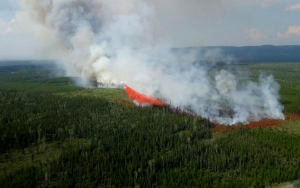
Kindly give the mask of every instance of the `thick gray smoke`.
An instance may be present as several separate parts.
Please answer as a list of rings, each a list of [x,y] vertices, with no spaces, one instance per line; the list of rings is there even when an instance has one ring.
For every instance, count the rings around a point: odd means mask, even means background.
[[[79,76],[88,83],[91,78],[103,83],[115,83],[124,82],[141,93],[160,98],[174,106],[186,111],[190,111],[196,114],[222,124],[233,125],[237,123],[246,123],[266,118],[283,119],[282,106],[278,101],[279,86],[274,80],[272,76],[261,76],[258,82],[240,82],[232,72],[224,69],[212,71],[215,62],[221,59],[229,64],[230,58],[222,55],[218,50],[204,51],[190,51],[183,53],[179,53],[174,50],[162,48],[164,39],[160,37],[163,31],[154,26],[156,22],[155,4],[151,4],[145,0],[36,0],[23,0],[26,11],[39,27],[39,36],[48,46],[50,50],[66,69],[69,75]]]

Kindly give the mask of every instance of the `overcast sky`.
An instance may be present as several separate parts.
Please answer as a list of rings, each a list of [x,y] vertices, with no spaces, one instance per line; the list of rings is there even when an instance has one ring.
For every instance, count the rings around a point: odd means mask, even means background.
[[[296,45],[300,44],[300,0],[195,0],[149,0],[155,11],[155,23],[164,39],[169,45],[176,47],[199,46],[229,46],[264,45],[264,44],[279,45]],[[20,13],[22,10],[18,4],[22,0],[0,0],[0,58],[11,56],[17,53],[21,56],[29,56],[34,54],[39,47],[38,41],[24,32],[23,27],[19,27],[16,20],[20,19]],[[15,17],[19,13],[19,18]]]

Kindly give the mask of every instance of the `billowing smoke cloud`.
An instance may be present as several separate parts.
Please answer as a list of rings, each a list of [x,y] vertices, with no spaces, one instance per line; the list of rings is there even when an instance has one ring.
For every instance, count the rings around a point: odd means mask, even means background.
[[[156,24],[155,5],[143,0],[45,0],[24,0],[24,4],[31,17],[40,27],[39,33],[40,39],[44,41],[66,69],[69,75],[79,76],[88,83],[91,78],[103,83],[117,83],[124,82],[138,91],[147,95],[157,97],[185,111],[189,111],[218,123],[232,125],[238,123],[245,123],[259,120],[263,118],[270,118],[283,119],[282,107],[278,101],[279,86],[274,80],[272,76],[261,76],[258,83],[247,81],[239,82],[238,78],[230,70],[220,69],[214,69],[216,62],[221,60],[229,63],[230,58],[223,55],[217,50],[205,51],[190,50],[185,52],[162,48],[164,39],[159,36],[164,31],[152,26]]]

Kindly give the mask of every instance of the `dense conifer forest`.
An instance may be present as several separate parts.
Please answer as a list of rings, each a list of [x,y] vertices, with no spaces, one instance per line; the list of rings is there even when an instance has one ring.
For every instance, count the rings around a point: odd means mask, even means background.
[[[74,78],[52,76],[53,67],[47,68],[40,67],[30,68],[23,67],[8,71],[6,66],[4,71],[0,66],[0,185],[5,188],[28,187],[219,187],[265,187],[300,179],[300,123],[298,119],[290,120],[287,124],[274,127],[260,127],[253,130],[244,125],[237,129],[233,127],[223,132],[216,132],[216,125],[205,119],[187,114],[177,112],[167,107],[160,108],[152,107],[138,107],[133,105],[123,90],[88,88],[79,87],[74,84]],[[277,80],[281,85],[281,101],[285,106],[285,113],[299,113],[300,89],[299,77],[300,64],[257,64],[249,66],[254,76],[261,70],[274,74]]]

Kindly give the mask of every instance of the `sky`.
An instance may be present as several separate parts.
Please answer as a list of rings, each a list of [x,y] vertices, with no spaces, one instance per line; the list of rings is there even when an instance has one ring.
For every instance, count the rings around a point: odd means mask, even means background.
[[[159,35],[166,46],[175,47],[204,46],[245,46],[264,45],[268,44],[273,45],[296,45],[300,44],[300,0],[194,0],[145,0],[153,9],[153,15],[152,26]],[[23,58],[37,56],[42,49],[43,44],[33,36],[38,34],[30,31],[33,27],[24,15],[24,10],[20,4],[21,0],[0,0],[0,59],[7,58]]]

